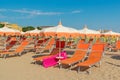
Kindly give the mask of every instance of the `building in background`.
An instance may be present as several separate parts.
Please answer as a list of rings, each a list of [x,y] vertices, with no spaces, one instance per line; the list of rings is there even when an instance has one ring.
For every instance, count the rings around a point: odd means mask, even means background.
[[[5,27],[7,27],[21,31],[22,31],[22,27],[18,26],[18,24],[13,24],[6,22],[0,22],[0,24],[3,24],[7,26]]]

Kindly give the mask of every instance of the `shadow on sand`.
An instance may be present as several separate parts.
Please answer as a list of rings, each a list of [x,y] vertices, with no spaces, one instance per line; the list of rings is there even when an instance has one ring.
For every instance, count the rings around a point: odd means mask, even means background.
[[[120,67],[120,65],[109,62],[105,62],[111,65],[113,65],[117,67]]]

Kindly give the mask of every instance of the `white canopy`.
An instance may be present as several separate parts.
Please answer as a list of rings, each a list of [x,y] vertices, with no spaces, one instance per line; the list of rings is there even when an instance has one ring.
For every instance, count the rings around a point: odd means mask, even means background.
[[[41,31],[36,28],[35,30],[28,31],[25,33],[41,33],[39,32]]]
[[[0,35],[20,35],[20,31],[19,30],[15,30],[7,27],[5,26],[2,28],[0,28]]]
[[[61,36],[68,36],[68,34],[72,36],[73,35],[78,33],[79,34],[77,30],[73,28],[66,27],[62,25],[61,20],[58,25],[54,27],[46,28],[40,31],[45,34],[50,33],[47,35],[51,36],[49,35],[55,36],[55,33],[58,37],[58,35]]]
[[[5,26],[6,27],[0,28],[0,32],[17,32],[13,29],[9,28]]]
[[[100,34],[100,32],[95,30],[88,29],[86,25],[85,26],[82,30],[79,30],[79,33],[82,34]]]
[[[43,32],[49,32],[62,33],[62,32],[67,33],[78,33],[78,31],[76,29],[63,26],[61,22],[59,22],[59,24],[57,26],[43,29],[43,30],[40,31]]]
[[[26,34],[23,35],[30,36],[36,36],[40,34],[38,33],[42,32],[36,28],[35,30],[31,30],[24,33]]]
[[[109,31],[101,34],[106,35],[120,35],[120,33],[115,32],[111,31]]]

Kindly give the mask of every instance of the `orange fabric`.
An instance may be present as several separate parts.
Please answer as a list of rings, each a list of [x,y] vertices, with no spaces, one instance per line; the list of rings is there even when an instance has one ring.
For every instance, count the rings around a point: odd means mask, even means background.
[[[88,49],[90,44],[81,43],[80,42],[77,46],[78,49],[87,50]]]
[[[71,33],[59,32],[58,33],[54,32],[46,32],[42,33],[41,31],[40,35],[47,36],[45,37],[52,36],[53,37],[57,35],[58,38],[63,37],[69,38],[70,36],[73,37],[79,37],[79,33]]]
[[[55,42],[55,39],[53,38],[51,38],[48,42],[46,46],[42,48],[39,47],[35,47],[35,49],[38,49],[39,48],[39,50],[44,50],[42,51],[49,50],[50,50]]]
[[[116,44],[115,48],[112,48],[112,50],[116,50],[116,51],[120,49],[120,41],[117,41]]]
[[[6,42],[10,44],[6,46],[6,50],[8,50],[13,47],[16,43],[17,41],[16,42],[16,37],[11,37],[6,40]]]
[[[16,48],[16,50],[11,52],[7,51],[2,51],[0,54],[13,54],[18,53],[23,51],[25,47],[29,42],[27,41],[23,41],[20,45],[20,46]]]
[[[94,38],[95,37],[99,38],[101,35],[102,34],[80,34],[80,35],[83,39],[85,36],[88,37]]]
[[[84,66],[88,67],[95,64],[95,63],[100,62],[102,56],[102,52],[91,52],[88,59],[85,61],[77,64],[78,67]]]
[[[52,47],[55,42],[55,39],[54,38],[50,39],[50,40],[47,45],[46,45],[44,49],[47,50],[48,50]]]
[[[65,64],[70,65],[81,60],[85,57],[86,53],[86,51],[76,50],[72,57],[70,58],[68,58],[59,62],[62,64]]]
[[[56,43],[56,48],[64,48],[65,46],[65,41],[63,41],[57,40]]]
[[[120,49],[120,41],[117,41],[116,44],[116,48],[119,49]]]
[[[93,44],[92,47],[92,51],[104,51],[105,44],[101,44],[103,43],[99,44]]]
[[[7,47],[6,45],[6,50],[8,50],[14,46],[15,45],[17,41],[11,41]]]

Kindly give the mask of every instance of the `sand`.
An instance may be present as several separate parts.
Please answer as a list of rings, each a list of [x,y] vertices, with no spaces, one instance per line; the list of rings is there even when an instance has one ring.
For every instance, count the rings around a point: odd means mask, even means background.
[[[102,65],[99,67],[92,67],[91,69],[92,73],[91,74],[81,73],[77,73],[77,71],[75,70],[71,70],[63,69],[65,68],[60,69],[57,67],[53,67],[45,68],[41,65],[36,64],[32,64],[33,60],[32,56],[37,55],[32,52],[29,52],[19,57],[15,56],[16,57],[10,57],[5,59],[1,58],[0,59],[0,80],[120,80],[119,78],[120,76],[120,52],[104,52],[106,53],[104,57],[102,59]]]

